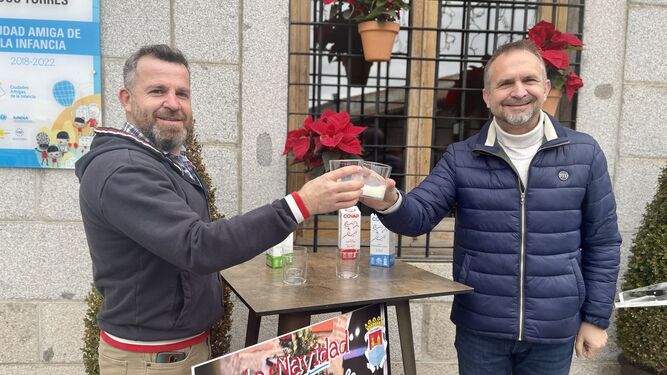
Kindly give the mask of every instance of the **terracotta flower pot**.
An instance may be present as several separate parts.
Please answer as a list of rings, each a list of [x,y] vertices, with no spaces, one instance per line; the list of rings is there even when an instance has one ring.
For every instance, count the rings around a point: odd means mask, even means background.
[[[361,36],[362,40],[364,55],[365,60],[370,62],[381,61],[388,61],[391,57],[391,51],[397,34],[400,29],[399,23],[393,22],[387,22],[367,21],[358,24],[358,31]]]
[[[553,116],[557,116],[556,115],[558,108],[562,95],[562,90],[551,89],[546,100],[543,105],[542,108],[544,111]]]

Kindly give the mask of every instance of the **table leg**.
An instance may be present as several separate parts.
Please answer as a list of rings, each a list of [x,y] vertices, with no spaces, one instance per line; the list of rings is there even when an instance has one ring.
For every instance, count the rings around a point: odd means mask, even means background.
[[[416,375],[416,369],[415,356],[411,323],[409,300],[397,302],[395,305],[399,332],[399,335],[403,359],[404,375]]]
[[[278,324],[278,334],[279,336],[295,330],[301,329],[310,325],[310,313],[288,313],[286,314],[280,314]]]
[[[250,309],[249,310],[248,314],[246,336],[245,343],[245,347],[247,347],[258,343],[259,333],[261,321],[261,316],[256,315],[255,312]]]

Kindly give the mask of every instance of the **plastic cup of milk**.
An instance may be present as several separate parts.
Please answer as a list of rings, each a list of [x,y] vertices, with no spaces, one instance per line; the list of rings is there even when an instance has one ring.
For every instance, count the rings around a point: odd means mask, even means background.
[[[362,166],[364,160],[360,159],[344,159],[342,160],[330,160],[329,162],[331,171],[344,167],[349,166]],[[354,173],[354,174],[341,178],[341,181],[362,180],[362,173]]]
[[[386,189],[386,179],[390,176],[391,170],[391,166],[377,162],[363,161],[363,167],[368,169],[369,173],[365,174],[364,179],[364,185],[362,189],[362,196],[367,198],[383,200]]]

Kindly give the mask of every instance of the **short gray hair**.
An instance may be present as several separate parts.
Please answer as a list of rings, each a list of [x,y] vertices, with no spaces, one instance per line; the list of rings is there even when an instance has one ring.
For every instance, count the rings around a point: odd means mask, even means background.
[[[123,70],[123,79],[125,88],[130,88],[134,86],[134,82],[137,66],[140,59],[145,56],[151,56],[160,60],[163,61],[180,64],[186,67],[189,73],[190,71],[188,61],[180,50],[176,48],[173,48],[165,44],[157,44],[144,46],[130,56],[125,62]]]
[[[505,44],[497,48],[486,64],[484,70],[484,87],[488,90],[490,82],[490,67],[495,60],[501,55],[515,51],[526,51],[536,56],[543,68],[543,78],[546,82],[547,78],[546,66],[544,60],[540,54],[538,48],[531,39],[523,39],[521,40]]]

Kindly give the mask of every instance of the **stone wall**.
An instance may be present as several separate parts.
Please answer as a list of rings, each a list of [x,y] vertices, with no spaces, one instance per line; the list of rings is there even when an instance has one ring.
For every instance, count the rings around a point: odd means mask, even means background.
[[[104,122],[107,126],[119,125],[124,117],[117,100],[123,60],[141,44],[168,43],[181,48],[192,62],[192,83],[195,118],[207,168],[218,191],[218,207],[230,217],[284,195],[285,178],[282,148],[286,128],[288,2],[187,0],[122,1],[101,0]],[[78,184],[72,170],[0,169],[0,244],[0,374],[84,374],[81,362],[83,300],[91,283],[91,266],[78,208]],[[667,134],[659,110],[667,97],[667,32],[667,1],[598,0],[586,2],[582,76],[586,85],[580,92],[577,128],[593,135],[600,142],[608,158],[617,197],[620,226],[624,237],[623,254],[624,262],[645,205],[655,192],[658,173],[667,161]],[[419,374],[456,374],[456,357],[453,345],[453,326],[448,322],[451,298],[432,298],[411,304]],[[612,326],[610,345],[595,361],[574,361],[573,374],[608,374],[618,372],[617,353]],[[242,348],[247,311],[240,302],[236,303],[233,349]],[[390,333],[395,374],[402,374],[394,311],[390,309]],[[263,339],[272,337],[278,320],[265,318],[260,334]],[[416,264],[450,278],[450,264]]]

